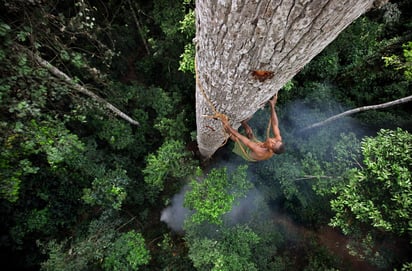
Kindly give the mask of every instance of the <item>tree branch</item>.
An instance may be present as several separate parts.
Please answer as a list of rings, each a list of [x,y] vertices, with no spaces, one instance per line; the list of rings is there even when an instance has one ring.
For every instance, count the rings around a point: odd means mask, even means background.
[[[108,109],[118,116],[122,118],[132,124],[138,126],[140,125],[139,122],[133,119],[129,116],[107,101],[88,89],[77,83],[75,83],[73,79],[53,65],[49,62],[40,57],[40,56],[25,48],[23,48],[33,59],[55,76],[63,81],[68,84],[76,90],[90,97],[99,103],[103,105]]]
[[[315,123],[300,130],[300,132],[301,132],[318,127],[322,126],[339,118],[364,111],[371,110],[381,109],[400,104],[412,101],[412,95],[406,97],[389,102],[384,103],[375,105],[366,106],[355,108],[333,116],[323,121]]]
[[[306,180],[317,179],[341,179],[341,177],[327,176],[319,175],[321,176],[306,175],[300,178],[294,179],[294,181]]]
[[[142,29],[139,22],[136,14],[133,8],[132,4],[130,0],[128,0],[128,3],[130,7],[135,23],[137,28],[140,35],[145,48],[147,55],[150,55],[150,52],[149,47],[145,39],[145,37]]]

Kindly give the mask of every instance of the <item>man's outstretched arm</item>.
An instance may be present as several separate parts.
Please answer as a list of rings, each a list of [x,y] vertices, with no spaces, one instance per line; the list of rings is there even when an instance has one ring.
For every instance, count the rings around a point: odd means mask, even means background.
[[[256,151],[257,145],[257,144],[245,136],[241,134],[230,125],[228,120],[222,120],[223,125],[225,130],[230,136],[230,138],[234,141],[240,140],[240,141],[253,151]]]
[[[275,140],[281,141],[282,140],[279,127],[278,126],[278,120],[275,108],[277,101],[277,92],[270,101],[269,99],[270,108],[271,112],[271,122],[272,130],[274,134]]]

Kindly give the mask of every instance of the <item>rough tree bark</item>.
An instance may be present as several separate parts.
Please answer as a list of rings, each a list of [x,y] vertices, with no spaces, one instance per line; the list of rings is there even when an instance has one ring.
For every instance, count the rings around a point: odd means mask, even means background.
[[[218,112],[226,114],[235,128],[240,127],[240,121],[252,116],[259,108],[314,57],[337,37],[339,33],[358,17],[377,4],[381,5],[385,0],[376,1],[372,0],[196,0],[196,55],[198,83],[196,89],[197,139],[200,152],[207,159],[224,143],[226,136],[219,121],[204,117],[204,115],[214,115],[213,110],[207,99],[209,99]],[[256,80],[252,75],[253,70],[265,70],[273,72],[273,77],[263,81]]]

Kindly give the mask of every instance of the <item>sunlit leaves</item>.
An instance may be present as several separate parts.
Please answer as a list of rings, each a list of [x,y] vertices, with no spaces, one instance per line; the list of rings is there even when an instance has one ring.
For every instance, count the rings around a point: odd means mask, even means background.
[[[183,20],[179,21],[180,25],[179,29],[186,37],[189,41],[189,43],[185,44],[184,48],[184,52],[180,55],[179,68],[180,71],[195,73],[194,61],[195,51],[195,46],[192,40],[195,36],[195,13],[194,8],[189,7],[192,5],[194,6],[194,1],[190,0],[183,0],[184,4],[188,10],[184,16]]]
[[[184,50],[180,57],[180,63],[179,70],[186,72],[190,72],[194,74],[195,74],[195,48],[194,44],[190,43],[185,45]]]
[[[230,211],[236,199],[243,197],[251,187],[251,185],[246,178],[246,172],[247,166],[239,166],[236,171],[232,173],[228,173],[227,168],[213,169],[209,172],[205,178],[201,178],[195,179],[190,182],[190,189],[186,194],[184,204],[186,207],[195,211],[189,219],[196,224],[200,224],[205,221],[216,224],[222,224],[222,215]]]
[[[45,121],[39,122],[32,120],[31,122],[24,124],[20,122],[16,122],[13,130],[9,131],[8,137],[2,142],[4,150],[0,155],[1,182],[0,187],[2,197],[6,198],[12,201],[17,200],[19,187],[22,177],[27,175],[36,173],[39,168],[33,165],[37,161],[33,161],[31,156],[36,155],[45,155],[48,164],[52,169],[56,169],[59,164],[66,160],[70,160],[84,149],[83,143],[79,140],[77,136],[68,131],[61,123],[57,124],[51,121]]]
[[[411,81],[412,81],[412,41],[408,41],[410,42],[403,44],[403,57],[396,55],[386,56],[382,57],[384,61],[386,66],[392,66],[397,70],[403,70],[404,74],[406,80]]]
[[[346,223],[352,217],[359,221],[379,229],[399,234],[403,234],[410,231],[410,227],[412,210],[412,185],[411,181],[412,163],[412,135],[405,131],[398,129],[394,131],[390,130],[381,130],[376,137],[367,137],[362,142],[362,151],[364,158],[364,168],[352,170],[348,184],[342,189],[336,190],[338,197],[331,201],[331,205],[336,214],[331,223],[333,226],[337,226],[348,232],[355,230],[352,226]]]
[[[134,230],[126,231],[120,234],[117,229],[122,222],[120,219],[109,212],[105,212],[100,218],[91,222],[86,232],[71,239],[60,242],[53,240],[45,244],[39,244],[47,253],[48,259],[42,263],[41,270],[49,271],[92,270],[138,270],[139,266],[146,264],[150,259],[149,251],[147,249],[142,235]]]
[[[180,22],[180,30],[184,33],[190,38],[194,37],[195,35],[195,13],[194,9],[190,9],[189,12],[186,13],[183,20],[181,21]]]
[[[49,164],[53,167],[60,163],[71,156],[76,154],[84,148],[83,143],[78,139],[77,135],[70,133],[64,126],[60,125],[56,127],[50,127],[48,122],[41,123],[37,123],[34,119],[30,124],[29,128],[33,136],[32,138],[32,142],[23,142],[22,145],[27,151],[31,151],[35,153],[42,151],[47,154],[47,160]],[[33,142],[35,145],[32,145]]]
[[[215,236],[215,238],[200,237],[192,242],[191,244],[189,256],[198,270],[229,271],[234,270],[245,271],[258,270],[254,261],[254,254],[253,256],[254,247],[259,243],[260,239],[258,235],[246,226],[238,226],[233,228],[225,228]]]
[[[104,258],[103,269],[110,271],[115,270],[119,271],[126,270],[139,270],[139,266],[143,265],[148,263],[150,259],[149,251],[146,249],[144,240],[141,234],[136,232],[133,230],[122,234],[108,248],[107,256]]]
[[[108,208],[120,209],[127,195],[126,190],[127,185],[130,181],[127,175],[125,170],[117,169],[116,170],[105,172],[100,176],[96,176],[92,183],[92,188],[85,188],[83,191],[83,195],[82,199],[87,203],[93,205],[100,205],[104,206]]]
[[[156,154],[149,154],[147,157],[147,163],[146,167],[143,171],[144,175],[144,179],[154,196],[164,189],[165,182],[170,178],[175,179],[184,178],[190,176],[194,170],[193,162],[189,161],[190,154],[186,151],[182,141],[172,140],[167,141],[157,150]]]
[[[184,51],[180,57],[180,63],[179,70],[186,72],[190,72],[194,74],[195,72],[194,62],[195,52],[195,46],[192,42],[187,44],[186,44],[184,48]],[[184,18],[180,23],[181,23],[180,30],[184,33],[190,38],[193,38],[195,35],[195,13],[193,9],[186,14]]]

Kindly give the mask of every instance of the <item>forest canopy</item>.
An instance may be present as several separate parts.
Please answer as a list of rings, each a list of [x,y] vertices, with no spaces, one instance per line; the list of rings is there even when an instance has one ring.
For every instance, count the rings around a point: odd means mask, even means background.
[[[411,95],[412,31],[412,2],[405,0],[392,1],[380,8],[371,10],[354,22],[280,90],[277,107],[280,127],[288,151],[265,162],[249,163],[232,153],[233,143],[229,142],[207,161],[200,158],[196,143],[194,52],[194,2],[189,0],[117,1],[0,0],[0,145],[1,256],[12,270],[343,270],[412,270],[412,225],[412,123],[410,102],[376,110],[363,111],[308,130],[304,128],[350,109],[397,100]],[[263,105],[250,122],[257,137],[265,137],[269,111]]]

